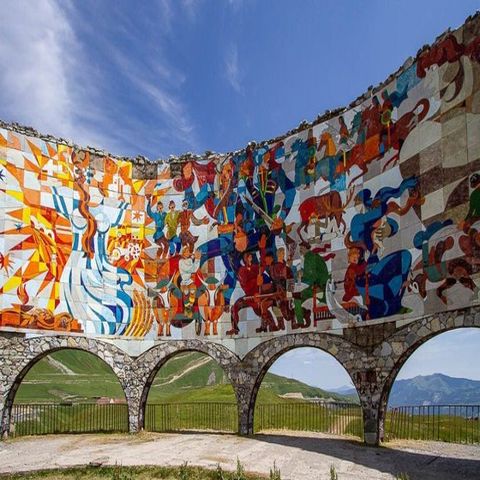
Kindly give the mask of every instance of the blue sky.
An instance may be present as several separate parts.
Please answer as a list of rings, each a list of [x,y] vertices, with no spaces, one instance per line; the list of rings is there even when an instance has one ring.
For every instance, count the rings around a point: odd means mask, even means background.
[[[359,1],[323,0],[142,0],[3,0],[0,57],[2,72],[0,79],[0,118],[30,125],[41,131],[66,137],[82,145],[91,144],[121,155],[143,154],[155,158],[191,151],[229,151],[240,148],[249,141],[269,138],[296,126],[304,119],[314,119],[317,114],[349,103],[370,86],[382,81],[425,43],[429,43],[449,26],[456,27],[480,6],[480,1],[422,0]]]
[[[442,373],[454,377],[469,378],[475,380],[480,380],[480,370],[478,366],[478,362],[480,347],[480,328],[462,328],[438,335],[421,346],[412,354],[398,374],[397,379],[403,379],[412,378],[418,375],[430,375],[436,373]],[[270,372],[300,380],[308,384],[324,388],[337,388],[342,386],[353,385],[348,375],[341,365],[329,354],[320,350],[311,348],[298,348],[288,352],[279,358],[271,367]]]
[[[41,132],[65,137],[79,144],[96,146],[121,155],[143,154],[153,159],[190,151],[201,153],[207,150],[226,152],[241,148],[249,141],[269,138],[295,127],[304,119],[313,119],[325,110],[348,104],[369,87],[382,81],[425,43],[430,43],[447,28],[461,25],[466,17],[480,8],[480,1],[466,0],[373,0],[369,1],[313,0],[81,0],[3,0],[0,36],[0,118],[29,125]],[[479,336],[465,332],[439,338],[438,343],[427,343],[418,354],[419,362],[409,362],[401,375],[413,376],[437,371],[479,379],[475,351],[480,345]],[[310,350],[296,350],[277,361],[273,369],[325,387],[335,387],[349,383],[329,360],[317,360]]]

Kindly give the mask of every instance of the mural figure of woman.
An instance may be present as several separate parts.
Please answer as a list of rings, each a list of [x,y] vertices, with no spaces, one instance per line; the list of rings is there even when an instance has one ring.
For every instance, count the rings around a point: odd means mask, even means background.
[[[72,157],[76,170],[76,188],[79,198],[74,198],[71,210],[63,200],[65,187],[52,187],[54,206],[59,213],[70,220],[73,235],[72,250],[61,278],[63,299],[70,314],[84,324],[86,333],[97,333],[111,335],[122,335],[130,323],[134,302],[125,288],[133,283],[132,275],[127,271],[112,264],[107,253],[108,234],[111,228],[121,225],[124,218],[128,203],[119,200],[115,209],[110,209],[102,203],[95,206],[89,205],[91,185],[87,186],[85,177],[78,160],[73,153]]]

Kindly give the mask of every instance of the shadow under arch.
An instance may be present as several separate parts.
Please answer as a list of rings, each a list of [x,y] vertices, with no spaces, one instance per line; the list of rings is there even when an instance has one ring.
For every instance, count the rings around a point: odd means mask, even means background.
[[[256,357],[264,360],[255,373],[255,377],[248,404],[248,416],[247,420],[248,426],[248,433],[254,434],[254,417],[255,409],[258,393],[264,378],[273,363],[284,354],[295,349],[308,347],[317,349],[328,354],[336,360],[344,369],[349,376],[356,390],[358,397],[360,398],[359,392],[352,371],[353,366],[350,359],[350,353],[359,349],[356,346],[340,336],[323,333],[316,334],[308,333],[299,333],[276,338],[264,342],[248,353],[242,361],[248,365],[254,365]]]
[[[87,339],[79,337],[53,336],[41,338],[37,337],[30,339],[23,339],[25,353],[22,360],[13,374],[12,379],[8,386],[1,415],[1,436],[4,437],[10,433],[10,423],[12,410],[17,392],[23,380],[32,367],[40,361],[53,353],[63,350],[77,350],[92,355],[101,360],[104,364],[108,366],[121,387],[129,411],[130,407],[125,390],[125,382],[123,382],[121,376],[123,372],[115,363],[113,359],[114,355],[122,355],[128,363],[129,356],[117,347],[109,343],[99,341],[95,339]],[[109,355],[104,355],[105,351],[109,351]],[[44,347],[47,342],[47,348]]]
[[[384,441],[384,425],[386,417],[388,402],[393,385],[400,371],[411,356],[423,345],[434,338],[446,333],[462,329],[480,329],[480,324],[445,325],[421,336],[414,342],[403,350],[395,360],[394,364],[389,373],[384,383],[380,398],[379,415],[379,426],[380,440]],[[388,339],[390,343],[396,342],[402,331],[401,330]],[[434,317],[429,320],[428,324],[432,324],[436,319]]]
[[[236,385],[236,381],[235,373],[240,362],[239,357],[230,350],[220,344],[195,340],[179,340],[174,342],[164,342],[151,348],[145,352],[135,360],[135,364],[144,379],[140,397],[139,414],[138,424],[140,429],[145,429],[145,416],[148,397],[155,378],[162,367],[171,359],[183,353],[195,352],[204,354],[211,358],[216,364],[222,368],[226,375],[234,390],[238,405],[239,399]]]

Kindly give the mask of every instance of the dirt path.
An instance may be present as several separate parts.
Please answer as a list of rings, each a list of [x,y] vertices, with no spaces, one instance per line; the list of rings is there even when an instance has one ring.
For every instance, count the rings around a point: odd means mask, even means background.
[[[9,472],[80,465],[91,463],[134,465],[178,465],[187,460],[190,464],[214,468],[218,462],[223,468],[234,470],[237,456],[249,471],[268,474],[274,460],[281,471],[283,480],[328,480],[330,466],[335,465],[339,480],[392,480],[397,473],[408,473],[410,480],[472,480],[480,478],[480,447],[427,442],[396,442],[382,448],[368,448],[354,440],[321,434],[315,434],[274,432],[249,438],[232,435],[206,434],[155,434],[145,433],[137,435],[81,435],[34,437],[0,442],[0,472]]]
[[[50,365],[58,370],[64,374],[73,376],[77,374],[69,368],[67,366],[60,362],[50,356],[47,356],[47,361]]]
[[[348,429],[350,422],[358,419],[358,416],[350,415],[346,415],[344,416],[340,416],[336,418],[334,422],[330,425],[329,432],[338,435],[348,434],[344,431]]]
[[[161,383],[155,383],[155,387],[171,384],[191,371],[196,369],[211,361],[211,357],[207,357],[196,363],[187,368],[183,371],[182,372],[171,377],[168,381]]]

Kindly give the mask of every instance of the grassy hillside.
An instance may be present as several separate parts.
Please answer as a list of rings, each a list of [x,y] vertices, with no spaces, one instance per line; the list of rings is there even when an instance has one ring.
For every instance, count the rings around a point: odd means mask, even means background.
[[[77,402],[90,401],[98,397],[125,398],[120,385],[109,366],[95,356],[82,351],[74,350],[62,350],[53,353],[36,363],[27,374],[18,391],[15,399],[15,403],[52,402],[72,401]]]
[[[123,398],[123,392],[113,373],[105,363],[93,355],[78,350],[61,350],[39,361],[28,373],[17,394],[16,403],[55,401],[89,401],[102,396],[116,398]],[[195,352],[176,355],[162,367],[155,378],[149,397],[149,403],[182,402],[236,402],[233,389],[221,367],[211,357]],[[297,393],[306,398],[331,398],[337,401],[352,401],[351,397],[328,392],[318,388],[309,386],[299,381],[267,373],[258,394],[258,403],[282,403],[292,401],[281,397],[289,393]]]

